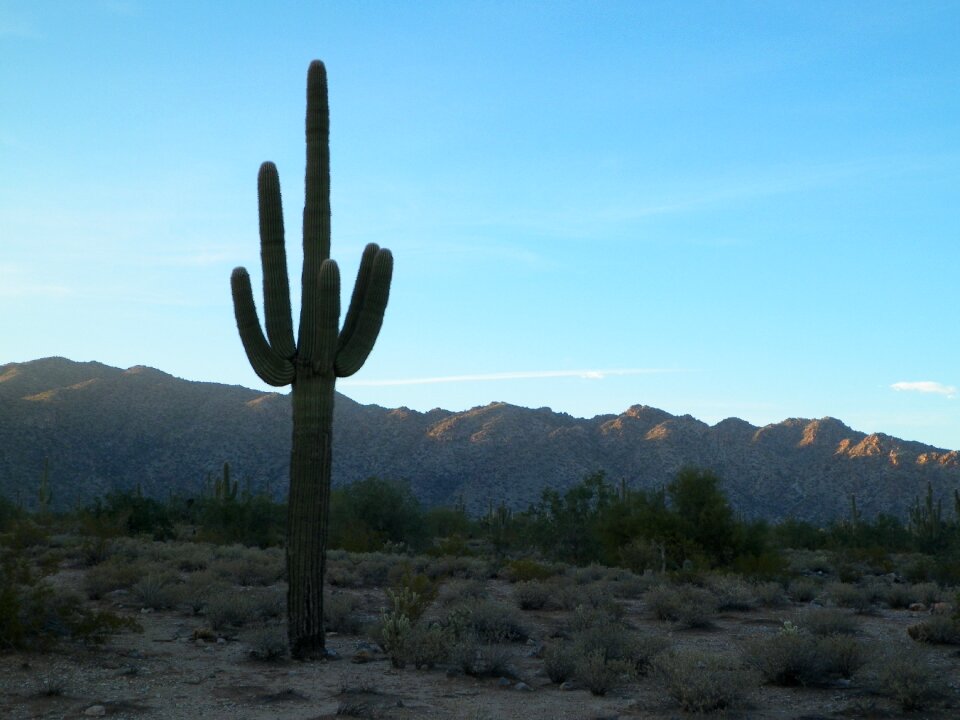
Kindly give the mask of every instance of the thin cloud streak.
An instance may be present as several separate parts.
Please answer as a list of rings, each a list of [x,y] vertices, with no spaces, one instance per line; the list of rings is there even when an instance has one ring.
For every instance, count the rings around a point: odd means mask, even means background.
[[[564,378],[577,378],[595,380],[601,380],[610,376],[621,376],[686,372],[683,370],[655,368],[630,368],[624,369],[551,370],[545,371],[526,371],[417,378],[370,380],[343,380],[340,385],[356,387],[374,387],[420,385],[468,382],[488,382],[533,379]]]
[[[951,399],[957,395],[958,389],[956,386],[948,385],[933,381],[902,381],[890,385],[896,391],[908,391],[932,394],[939,394]]]

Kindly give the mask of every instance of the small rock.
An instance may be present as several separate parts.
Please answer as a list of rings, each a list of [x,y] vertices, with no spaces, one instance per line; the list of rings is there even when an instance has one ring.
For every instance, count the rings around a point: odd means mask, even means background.
[[[370,651],[366,649],[361,649],[352,656],[351,661],[352,663],[363,664],[377,660],[376,656]]]
[[[514,689],[518,691],[523,691],[528,692],[532,691],[532,687],[522,681],[515,684]]]
[[[86,716],[95,717],[102,717],[106,715],[106,707],[103,705],[97,704],[89,707],[82,713]]]
[[[509,687],[513,684],[508,678],[502,677],[497,681],[498,687],[504,688]]]
[[[222,637],[218,637],[215,642],[219,645],[226,644],[226,640]]]

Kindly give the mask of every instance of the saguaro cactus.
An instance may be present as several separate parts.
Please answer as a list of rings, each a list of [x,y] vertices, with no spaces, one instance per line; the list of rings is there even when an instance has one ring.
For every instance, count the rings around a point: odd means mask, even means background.
[[[362,367],[379,333],[389,293],[393,262],[390,251],[369,243],[363,252],[350,306],[340,329],[340,282],[338,266],[330,257],[329,110],[325,67],[319,60],[309,66],[307,89],[306,141],[307,148],[303,234],[302,296],[298,336],[294,342],[287,272],[279,179],[275,165],[266,161],[258,174],[259,222],[264,293],[265,338],[254,304],[249,275],[243,267],[234,269],[231,279],[235,315],[243,346],[254,371],[264,382],[276,386],[292,385],[293,422],[286,559],[288,575],[288,633],[292,655],[303,660],[324,656],[323,595],[331,474],[332,426],[336,378],[350,376]]]

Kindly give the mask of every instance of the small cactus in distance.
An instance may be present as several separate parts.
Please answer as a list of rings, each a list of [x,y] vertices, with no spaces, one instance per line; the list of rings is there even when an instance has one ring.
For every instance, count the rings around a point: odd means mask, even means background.
[[[340,277],[337,263],[330,258],[329,112],[325,66],[314,60],[308,70],[306,130],[307,157],[303,236],[302,295],[298,335],[294,340],[286,262],[280,186],[276,167],[268,161],[261,166],[258,178],[259,218],[264,295],[265,336],[255,308],[249,275],[243,267],[234,269],[231,282],[236,322],[247,357],[257,375],[270,386],[292,385],[293,427],[288,508],[287,568],[288,580],[288,637],[292,656],[299,659],[324,657],[323,594],[330,494],[334,392],[336,378],[350,376],[362,367],[379,334],[388,297],[393,265],[391,252],[371,243],[364,249],[349,308],[340,327]]]

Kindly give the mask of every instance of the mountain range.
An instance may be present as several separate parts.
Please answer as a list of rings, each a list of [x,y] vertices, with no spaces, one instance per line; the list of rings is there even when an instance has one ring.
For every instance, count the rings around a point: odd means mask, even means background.
[[[463,503],[475,513],[502,502],[513,509],[525,509],[546,487],[567,488],[600,469],[615,483],[646,489],[664,486],[685,465],[716,471],[734,508],[745,517],[779,520],[788,517],[820,522],[847,515],[852,495],[865,518],[882,512],[902,516],[931,483],[936,497],[948,497],[960,484],[960,453],[879,434],[858,433],[834,418],[789,419],[759,428],[734,417],[711,426],[688,415],[679,416],[637,404],[620,413],[584,419],[542,408],[530,409],[497,402],[458,413],[439,409],[426,412],[361,405],[340,394],[336,398],[333,475],[335,486],[372,476],[407,480],[424,505]],[[290,396],[225,385],[182,380],[142,365],[124,370],[99,363],[49,358],[0,366],[0,493],[31,506],[46,464],[55,507],[71,507],[116,489],[140,488],[154,497],[197,494],[226,461],[240,481],[279,497],[285,494],[291,431]]]

